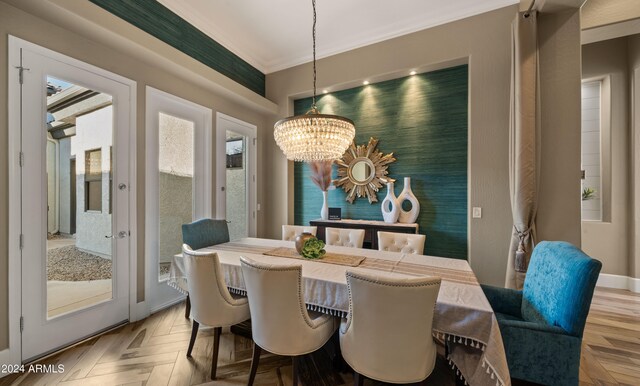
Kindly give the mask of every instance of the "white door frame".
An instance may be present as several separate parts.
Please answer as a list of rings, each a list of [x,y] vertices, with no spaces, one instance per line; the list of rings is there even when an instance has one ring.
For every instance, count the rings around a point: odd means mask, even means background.
[[[145,298],[149,311],[153,313],[179,301],[185,297],[164,282],[158,282],[158,247],[159,221],[158,162],[159,156],[158,113],[163,112],[175,117],[194,122],[194,140],[193,219],[211,217],[212,155],[212,110],[206,107],[154,88],[147,85],[146,90],[146,171],[145,182],[146,190],[145,213],[145,260],[146,294]]]
[[[129,127],[136,128],[136,82],[105,70],[37,45],[16,37],[9,35],[8,42],[8,116],[9,129],[8,134],[9,198],[9,250],[8,269],[9,327],[9,347],[0,353],[0,363],[22,363],[22,346],[20,329],[22,285],[20,236],[21,232],[21,168],[20,164],[21,154],[21,86],[19,82],[22,50],[28,50],[68,65],[76,67],[116,81],[128,87],[129,93]],[[129,165],[128,176],[130,212],[129,217],[129,225],[131,232],[129,239],[129,315],[130,321],[138,320],[146,315],[137,302],[137,262],[135,256],[137,255],[136,182],[136,130],[130,130],[129,140]]]
[[[256,126],[217,111],[216,116],[216,166],[216,217],[221,218],[226,217],[225,213],[226,209],[226,130],[233,130],[248,137],[250,140],[247,147],[249,162],[247,200],[249,206],[248,237],[256,237],[257,231],[257,128]]]

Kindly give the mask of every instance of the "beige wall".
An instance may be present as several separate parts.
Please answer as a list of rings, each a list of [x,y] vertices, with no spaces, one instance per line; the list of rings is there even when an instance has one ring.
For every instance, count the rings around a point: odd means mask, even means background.
[[[600,78],[609,77],[610,98],[603,97],[602,106],[610,105],[610,114],[603,114],[602,119],[608,118],[608,122],[603,121],[602,126],[603,130],[608,126],[610,130],[610,151],[603,151],[602,176],[610,176],[607,179],[603,178],[603,193],[610,193],[609,199],[603,201],[603,205],[608,206],[610,215],[605,217],[605,221],[583,221],[582,226],[582,234],[583,250],[589,255],[602,261],[603,265],[602,273],[628,276],[630,210],[629,192],[631,188],[630,179],[630,152],[629,108],[629,80],[627,54],[627,38],[620,38],[586,45],[582,49],[583,60],[582,75],[583,79]],[[610,162],[605,162],[604,156],[609,153]],[[606,147],[607,143],[603,141],[602,146]],[[607,91],[603,87],[603,95]]]
[[[502,285],[505,277],[506,257],[512,225],[508,186],[508,143],[510,64],[510,27],[518,7],[512,6],[365,47],[323,59],[318,62],[319,89],[326,87],[348,88],[359,84],[365,79],[376,80],[406,75],[410,69],[449,66],[451,61],[469,60],[469,205],[483,207],[483,219],[469,219],[469,260],[481,282]],[[541,202],[542,225],[539,234],[552,239],[564,239],[580,245],[580,203],[574,192],[579,191],[580,87],[579,19],[576,9],[559,16],[542,17],[541,32],[544,36],[542,60],[545,71],[542,81],[549,100],[548,115],[543,124],[543,136],[548,137],[547,150],[542,151],[550,161],[545,164]],[[270,236],[277,237],[279,225],[292,220],[292,170],[271,138],[266,138],[269,143],[262,158],[273,172],[273,182],[265,191],[270,207],[266,228]],[[311,64],[307,64],[267,75],[267,97],[279,104],[281,117],[292,114],[292,99],[309,94],[311,83]],[[567,152],[554,145],[555,140],[577,149]],[[566,109],[552,106],[563,104],[565,99],[571,101]],[[566,89],[558,91],[557,81]]]
[[[138,260],[138,301],[144,300],[144,203],[145,153],[144,149],[145,137],[145,86],[149,85],[213,109],[238,118],[258,127],[259,144],[264,133],[266,117],[265,113],[253,109],[215,91],[208,86],[217,75],[212,73],[207,79],[197,83],[193,79],[192,74],[183,69],[184,77],[175,75],[181,71],[172,72],[160,67],[157,61],[152,58],[146,57],[144,48],[134,49],[126,54],[110,45],[86,39],[82,35],[22,11],[0,1],[0,118],[0,154],[7,154],[7,72],[7,35],[10,34],[78,59],[131,79],[137,81],[137,178],[138,198],[137,217],[138,255],[132,257]],[[8,330],[7,307],[8,223],[8,167],[6,155],[0,159],[0,351],[7,346]],[[118,24],[113,16],[95,7],[95,13],[111,24]],[[85,25],[86,21],[78,20],[64,25],[73,28]],[[259,180],[258,199],[262,200],[263,180]],[[259,211],[258,226],[258,233],[263,235],[261,214]],[[263,165],[258,165],[258,176],[262,175]],[[175,58],[183,55],[173,49]],[[102,35],[107,35],[106,31],[98,29]],[[259,157],[263,150],[259,145],[258,151]],[[215,113],[212,124],[215,131]]]
[[[637,0],[587,0],[582,9],[582,29],[589,29],[597,27],[626,21],[638,18],[640,18],[640,6]]]
[[[537,240],[566,240],[580,247],[581,241],[580,175],[581,107],[581,89],[580,14],[578,8],[574,8],[552,14],[542,13],[539,17],[538,33],[539,43],[541,115],[541,157],[537,227]]]

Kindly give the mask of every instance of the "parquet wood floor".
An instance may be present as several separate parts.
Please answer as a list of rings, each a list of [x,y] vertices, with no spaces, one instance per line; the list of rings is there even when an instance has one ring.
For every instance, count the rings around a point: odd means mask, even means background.
[[[222,334],[218,368],[218,380],[213,382],[209,380],[211,351],[213,342],[213,330],[201,328],[191,359],[186,357],[191,324],[184,316],[184,305],[180,304],[157,313],[144,320],[130,324],[61,352],[43,361],[44,364],[64,364],[65,372],[57,374],[32,374],[14,375],[0,379],[0,386],[13,385],[149,385],[211,385],[226,386],[246,384],[251,354],[251,341],[226,331]],[[580,385],[640,385],[640,295],[618,290],[598,289],[595,294],[584,337],[580,377]],[[304,386],[330,386],[351,385],[352,375],[334,370],[327,352],[322,351],[305,357],[300,365]],[[291,386],[291,359],[266,353],[262,356],[255,385]],[[428,384],[454,386],[454,376],[443,360],[439,360]],[[380,385],[366,380],[365,386]]]
[[[580,385],[640,385],[640,294],[622,290],[602,289],[597,289],[594,296],[583,339],[580,375]]]

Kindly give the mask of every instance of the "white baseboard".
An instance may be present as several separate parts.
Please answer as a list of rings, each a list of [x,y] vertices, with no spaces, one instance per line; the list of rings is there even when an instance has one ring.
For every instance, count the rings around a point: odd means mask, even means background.
[[[640,278],[633,278],[625,276],[609,274],[604,274],[600,273],[596,286],[600,287],[622,289],[628,290],[636,293],[640,293]]]
[[[186,299],[186,295],[179,295],[178,297],[170,300],[157,306],[150,310],[149,314],[153,314],[159,311],[174,305],[183,301]]]

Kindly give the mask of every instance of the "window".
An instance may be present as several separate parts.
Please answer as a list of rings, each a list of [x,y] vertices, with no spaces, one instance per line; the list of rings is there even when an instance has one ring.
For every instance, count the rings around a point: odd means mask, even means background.
[[[102,160],[102,153],[101,149],[97,149],[93,150],[85,151],[85,211],[102,211],[102,172],[101,168]]]
[[[602,151],[602,144],[603,132],[601,123],[603,111],[601,109],[602,80],[593,80],[582,82],[582,144],[581,152],[582,174],[581,188],[582,208],[582,220],[591,221],[603,221],[603,179],[602,171],[607,169],[602,167],[606,158]]]
[[[230,140],[227,140],[226,147],[226,166],[228,169],[243,168],[244,143],[243,139],[234,139]]]

